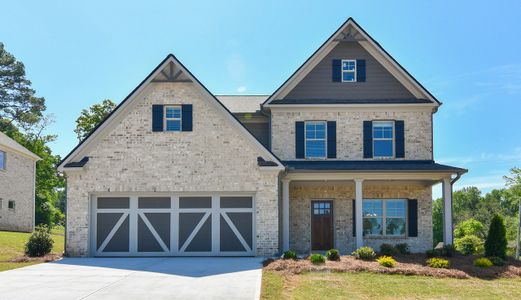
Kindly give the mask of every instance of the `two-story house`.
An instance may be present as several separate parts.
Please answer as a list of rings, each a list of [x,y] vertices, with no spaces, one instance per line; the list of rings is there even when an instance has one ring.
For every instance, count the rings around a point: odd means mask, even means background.
[[[433,157],[433,115],[441,104],[353,20],[348,19],[303,65],[270,96],[215,96],[180,62],[172,55],[167,56],[105,120],[62,161],[59,168],[67,174],[67,205],[66,252],[74,256],[204,255],[231,256],[273,255],[290,248],[303,253],[337,248],[346,253],[366,244],[378,248],[381,243],[407,243],[414,252],[432,248],[432,185],[442,182],[444,201],[444,241],[452,244],[452,184],[467,170],[435,163]]]
[[[33,231],[35,224],[35,185],[36,163],[40,158],[20,144],[0,131],[0,230],[29,232]]]

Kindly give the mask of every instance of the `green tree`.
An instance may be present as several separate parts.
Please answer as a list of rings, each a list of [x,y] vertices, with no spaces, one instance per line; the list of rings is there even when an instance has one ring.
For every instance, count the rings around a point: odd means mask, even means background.
[[[473,218],[472,218],[459,223],[455,226],[454,233],[454,237],[457,238],[462,238],[465,236],[471,236],[469,235],[475,236],[481,238],[485,238],[486,233],[484,225],[479,221]]]
[[[439,199],[434,200],[432,204],[432,210],[433,232],[433,241],[434,245],[438,244],[438,243],[443,241],[443,199],[441,198],[437,198]]]
[[[25,69],[23,63],[17,61],[15,57],[4,49],[4,43],[0,43],[0,119],[5,123],[14,125],[26,129],[32,126],[42,118],[42,112],[46,109],[44,98],[35,96],[35,91],[31,87],[31,82],[25,76]]]
[[[91,106],[87,109],[83,109],[80,114],[76,121],[76,127],[74,131],[77,135],[78,140],[82,140],[87,137],[90,132],[116,107],[115,103],[109,99],[105,99],[101,103],[95,104]]]
[[[506,236],[506,229],[502,216],[497,215],[492,219],[486,241],[485,242],[485,255],[489,257],[497,256],[498,257],[505,258],[506,256],[507,241]]]

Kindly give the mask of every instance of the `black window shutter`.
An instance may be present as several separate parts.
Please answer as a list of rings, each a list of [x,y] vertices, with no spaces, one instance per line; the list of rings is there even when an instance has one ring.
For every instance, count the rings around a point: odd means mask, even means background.
[[[193,112],[192,111],[192,105],[190,104],[183,104],[182,107],[182,127],[181,125],[182,131],[192,131],[193,127],[192,116]]]
[[[398,158],[404,158],[405,156],[404,125],[404,121],[402,120],[396,120],[395,123],[395,157]]]
[[[418,204],[416,199],[409,199],[408,202],[408,236],[411,237],[417,237],[418,235]]]
[[[296,158],[304,158],[305,139],[304,138],[304,122],[302,121],[299,121],[295,122],[295,133],[296,141],[295,139],[296,154]]]
[[[330,158],[336,158],[336,122],[334,121],[328,121],[327,124],[327,157]]]
[[[335,82],[341,82],[341,71],[342,63],[340,59],[333,59],[332,62],[332,81]]]
[[[356,64],[357,76],[357,82],[365,82],[366,80],[366,64],[365,60],[361,59],[356,61],[357,65]]]
[[[163,131],[163,105],[152,105],[152,131],[155,132],[159,132]]]
[[[373,146],[372,129],[373,131],[372,125],[372,121],[364,121],[363,124],[363,138],[364,142],[363,147],[363,157],[366,158],[372,158],[373,156]]]
[[[356,235],[356,200],[352,200],[352,234],[354,238]]]

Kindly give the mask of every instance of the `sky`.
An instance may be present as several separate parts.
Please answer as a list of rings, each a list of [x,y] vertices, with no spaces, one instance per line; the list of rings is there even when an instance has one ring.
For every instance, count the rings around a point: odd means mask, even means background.
[[[175,54],[213,94],[272,94],[350,15],[418,80],[443,103],[434,117],[434,157],[437,162],[470,169],[454,187],[476,186],[485,192],[504,185],[503,176],[514,166],[521,167],[521,24],[521,1],[407,1],[150,1],[50,1],[7,1],[3,3],[0,21],[0,40],[9,52],[25,64],[27,75],[38,95],[46,98],[47,113],[52,114],[54,120],[47,132],[59,137],[51,146],[56,153],[65,156],[78,142],[74,133],[75,121],[82,109],[108,98],[119,104],[169,52]],[[440,188],[435,187],[434,196],[440,196]]]

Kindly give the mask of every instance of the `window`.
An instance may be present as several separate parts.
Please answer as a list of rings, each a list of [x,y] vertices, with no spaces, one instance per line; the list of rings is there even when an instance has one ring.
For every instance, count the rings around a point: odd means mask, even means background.
[[[0,150],[0,170],[5,170],[6,166],[6,152]]]
[[[356,82],[356,60],[342,60],[342,82]]]
[[[367,236],[405,236],[406,228],[406,200],[400,199],[363,199],[363,234]]]
[[[8,203],[8,209],[10,209],[14,210],[15,208],[15,201],[11,200],[9,200]]]
[[[394,122],[390,121],[373,121],[373,157],[378,158],[390,158],[394,157]]]
[[[330,215],[331,213],[331,203],[329,202],[313,202],[313,215]]]
[[[165,106],[165,131],[181,131],[181,106]]]
[[[305,154],[306,158],[326,158],[326,122],[322,121],[310,121],[305,123]]]

